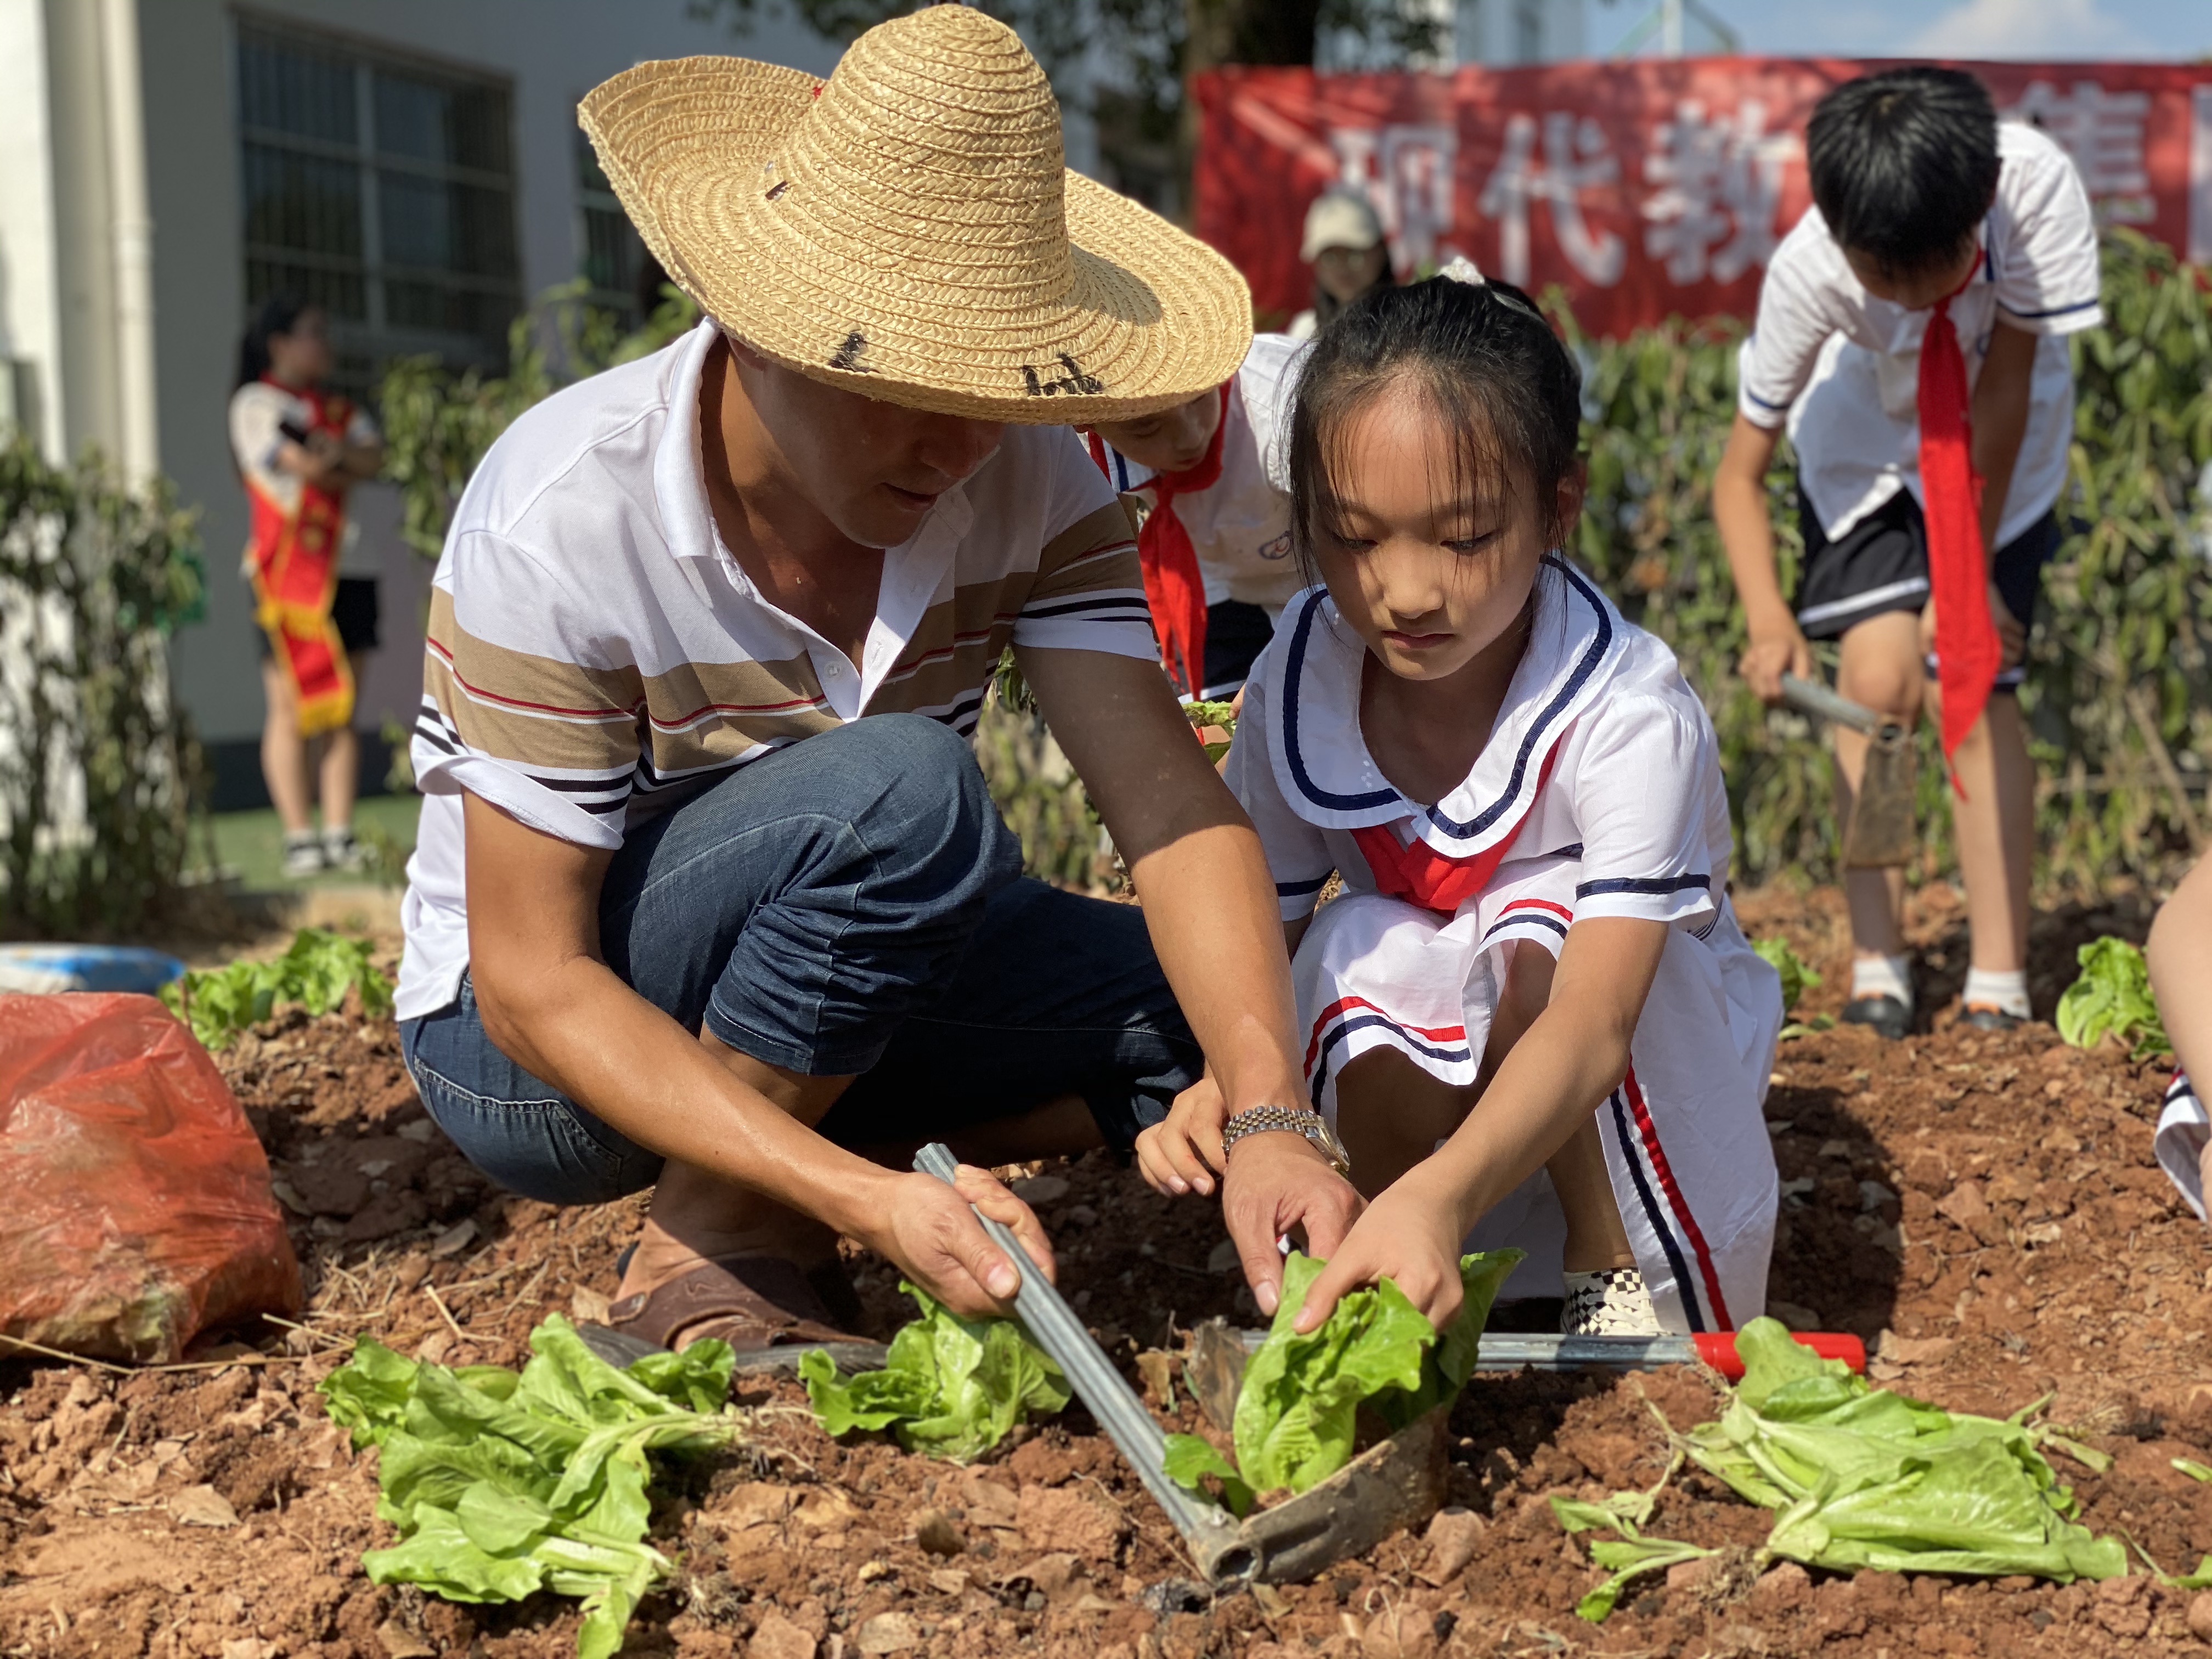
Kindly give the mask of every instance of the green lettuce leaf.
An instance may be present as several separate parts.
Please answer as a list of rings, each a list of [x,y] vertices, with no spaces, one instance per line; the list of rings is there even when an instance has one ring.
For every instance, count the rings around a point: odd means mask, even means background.
[[[216,970],[191,970],[158,992],[162,1002],[187,1024],[202,1045],[212,1050],[229,1045],[239,1032],[269,1018],[279,1003],[296,1003],[317,1017],[339,1007],[348,990],[358,988],[362,1013],[372,1019],[391,1011],[392,983],[370,963],[372,945],[367,939],[346,938],[323,929],[302,928],[283,954],[268,961],[237,961]]]
[[[726,1344],[708,1341],[637,1368],[619,1370],[594,1356],[564,1318],[551,1316],[531,1336],[533,1357],[520,1374],[496,1367],[447,1368],[406,1359],[368,1340],[321,1386],[331,1419],[352,1428],[356,1445],[380,1446],[378,1514],[402,1534],[397,1547],[367,1552],[362,1563],[373,1583],[414,1584],[452,1601],[503,1602],[546,1589],[584,1601],[579,1659],[604,1659],[617,1651],[636,1602],[672,1574],[672,1564],[647,1543],[653,1454],[690,1454],[736,1437],[742,1424],[714,1410],[726,1395],[733,1359]]]
[[[1190,1492],[1203,1492],[1202,1479],[1210,1475],[1220,1480],[1224,1499],[1231,1511],[1240,1517],[1249,1512],[1255,1496],[1252,1489],[1238,1474],[1236,1468],[1211,1443],[1195,1435],[1172,1432],[1165,1437],[1164,1470],[1170,1479]]]
[[[1778,936],[1770,936],[1753,941],[1752,947],[1755,953],[1777,969],[1782,982],[1783,1003],[1785,1012],[1794,1010],[1804,990],[1821,985],[1823,977],[1800,959],[1784,939]]]
[[[1371,1410],[1388,1432],[1396,1432],[1456,1395],[1474,1372],[1482,1330],[1500,1285],[1523,1252],[1503,1249],[1462,1258],[1462,1307],[1440,1334],[1389,1279],[1344,1295],[1321,1327],[1301,1336],[1291,1323],[1325,1263],[1296,1252],[1286,1257],[1281,1300],[1268,1334],[1245,1365],[1233,1419],[1234,1468],[1206,1443],[1187,1436],[1171,1437],[1170,1477],[1194,1492],[1206,1474],[1220,1477],[1232,1507],[1242,1514],[1252,1493],[1283,1487],[1302,1493],[1344,1467],[1352,1459],[1361,1409]]]
[[[2129,1046],[2131,1059],[2140,1062],[2172,1051],[2172,1047],[2151,990],[2143,952],[2126,940],[2107,937],[2082,945],[2076,952],[2081,975],[2060,998],[2055,1021],[2063,1040],[2077,1048],[2093,1047],[2110,1032]]]
[[[1048,1416],[1064,1409],[1073,1395],[1060,1369],[1009,1319],[961,1319],[915,1286],[902,1282],[921,1312],[894,1337],[884,1370],[842,1376],[826,1352],[817,1349],[801,1356],[799,1373],[820,1426],[830,1435],[890,1429],[905,1448],[964,1464],[983,1455],[1027,1416]]]

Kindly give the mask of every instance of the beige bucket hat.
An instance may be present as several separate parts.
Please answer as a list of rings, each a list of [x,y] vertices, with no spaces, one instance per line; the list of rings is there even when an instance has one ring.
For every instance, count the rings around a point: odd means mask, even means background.
[[[810,378],[908,406],[988,420],[1042,424],[1129,418],[1185,402],[1234,374],[1249,347],[1252,313],[1245,282],[1223,257],[1134,203],[1064,167],[1059,110],[1044,74],[1012,30],[977,11],[946,3],[884,22],[858,38],[827,82],[768,63],[716,56],[641,64],[586,96],[579,117],[621,202],[669,276],[729,331]]]

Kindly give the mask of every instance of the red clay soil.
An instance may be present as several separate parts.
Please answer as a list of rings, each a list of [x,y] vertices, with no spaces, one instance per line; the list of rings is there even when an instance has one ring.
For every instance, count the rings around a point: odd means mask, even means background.
[[[1033,1652],[1103,1659],[1597,1652],[1698,1655],[2183,1652],[2212,1637],[2212,1607],[2142,1575],[2103,1586],[1821,1574],[1754,1559],[1768,1518],[1698,1474],[1677,1477],[1650,1530],[1741,1551],[1632,1595],[1602,1627],[1577,1620],[1572,1604],[1600,1576],[1550,1516],[1549,1493],[1598,1496],[1657,1478],[1664,1444],[1652,1407],[1681,1427],[1712,1416],[1718,1396],[1704,1373],[1680,1369],[1633,1376],[1480,1376],[1458,1407],[1449,1508],[1425,1536],[1399,1538],[1308,1585],[1209,1599],[1193,1583],[1171,1529],[1079,1407],[965,1472],[872,1440],[838,1445],[819,1435],[791,1384],[754,1389],[755,1435],[663,1501],[653,1530],[682,1571],[634,1625],[629,1652],[793,1659]],[[0,1654],[248,1659],[520,1659],[572,1653],[576,1616],[558,1599],[473,1609],[368,1584],[357,1559],[392,1535],[374,1517],[374,1454],[353,1456],[313,1390],[357,1332],[442,1361],[520,1363],[526,1332],[549,1311],[592,1312],[639,1206],[562,1212],[492,1194],[429,1125],[400,1068],[390,1024],[283,1019],[220,1058],[270,1151],[311,1288],[302,1329],[254,1332],[220,1369],[123,1376],[59,1364],[0,1362]],[[1788,1198],[1771,1305],[1793,1322],[1856,1331],[1880,1346],[1879,1377],[1947,1406],[2002,1414],[2052,1394],[2051,1417],[2118,1460],[2102,1476],[2060,1459],[2093,1528],[2122,1534],[2172,1572],[2212,1549],[2212,1493],[2168,1462],[2212,1455],[2212,1243],[2149,1162],[2160,1076],[2112,1054],[2065,1050],[2047,1024],[1978,1036],[1936,1014],[1932,1029],[1893,1046],[1849,1028],[1785,1043],[1768,1110]],[[1164,1371],[1139,1359],[1207,1315],[1252,1316],[1210,1205],[1162,1201],[1105,1157],[1034,1173],[1027,1188],[1061,1248],[1061,1282],[1133,1378]],[[1828,975],[1802,1012],[1833,1012],[1844,994],[1844,936],[1835,896],[1765,894],[1742,903],[1752,932],[1783,932]],[[2033,982],[2046,1015],[2082,938],[2142,931],[2141,904],[2067,910],[2041,924]],[[1959,918],[1942,890],[1920,907],[1922,970],[1939,992],[1964,976]],[[862,1262],[858,1276],[882,1334],[903,1316],[893,1273]]]

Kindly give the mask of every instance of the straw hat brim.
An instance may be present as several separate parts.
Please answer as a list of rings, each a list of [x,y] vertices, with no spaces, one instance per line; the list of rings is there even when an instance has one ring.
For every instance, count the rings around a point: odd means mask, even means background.
[[[901,246],[936,234],[932,258],[944,260],[943,229],[923,222],[834,225],[780,210],[770,162],[778,143],[812,107],[819,82],[798,70],[732,57],[644,63],[599,86],[582,101],[579,116],[605,171],[645,242],[674,281],[730,332],[808,378],[896,404],[975,418],[1036,424],[1123,420],[1180,404],[1229,379],[1249,351],[1251,301],[1243,278],[1224,257],[1135,203],[1071,170],[1065,174],[1065,213],[1073,275],[1063,295],[1010,295],[979,253],[972,283],[915,276]]]

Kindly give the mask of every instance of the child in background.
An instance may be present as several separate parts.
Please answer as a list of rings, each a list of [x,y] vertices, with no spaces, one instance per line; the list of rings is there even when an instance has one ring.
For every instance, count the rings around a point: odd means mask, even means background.
[[[1584,1334],[1728,1329],[1762,1312],[1778,1187],[1761,1107],[1783,1013],[1777,974],[1747,948],[1725,897],[1732,836],[1711,721],[1664,645],[1632,624],[1557,552],[1581,510],[1580,378],[1573,360],[1524,293],[1481,279],[1462,259],[1441,278],[1369,295],[1323,332],[1301,373],[1288,447],[1294,536],[1322,584],[1297,596],[1254,671],[1224,775],[1259,828],[1282,902],[1314,1106],[1332,1122],[1369,1206],[1317,1283],[1297,1322],[1311,1329],[1342,1291],[1388,1275],[1439,1322],[1456,1307],[1460,1251],[1513,1243],[1531,1251],[1511,1288],[1565,1298],[1562,1329]],[[1156,1186],[1212,1136],[1199,1089],[1139,1149]],[[1334,872],[1345,892],[1316,914],[1316,895]],[[1233,1160],[1240,1123],[1219,1126]]]
[[[1093,459],[1142,515],[1138,544],[1146,595],[1169,674],[1186,697],[1226,699],[1236,696],[1284,604],[1303,584],[1291,551],[1288,496],[1270,477],[1270,451],[1275,448],[1302,348],[1285,336],[1261,334],[1233,380],[1182,405],[1139,419],[1100,424],[1087,435]]]
[[[1294,317],[1285,331],[1293,340],[1310,340],[1342,310],[1369,291],[1394,283],[1383,227],[1373,205],[1364,196],[1341,186],[1331,186],[1310,203],[1304,225],[1300,259],[1312,269],[1315,279],[1311,306]]]
[[[2157,914],[2146,949],[2153,990],[2163,1024],[2174,1048],[2177,1068],[2167,1091],[2154,1141],[2157,1158],[2201,1220],[2206,1217],[2205,1189],[2212,1173],[2212,1121],[2190,1079],[2212,1078],[2212,858],[2201,860]]]
[[[1808,639],[1840,639],[1842,696],[1908,723],[1929,705],[1960,785],[1954,813],[1972,939],[1965,1018],[1979,1028],[2006,1028],[2029,1017],[2025,969],[2034,782],[2015,696],[2042,569],[2060,540],[2053,507],[2065,483],[2073,397],[2066,336],[2100,321],[2096,232],[2082,183],[2062,149],[2034,128],[1998,122],[1985,88],[1964,71],[1911,67],[1843,83],[1820,101],[1807,131],[1813,206],[1780,246],[1764,279],[1754,332],[1741,348],[1739,411],[1713,485],[1714,512],[1747,613],[1750,640],[1740,672],[1762,699],[1778,701],[1783,674],[1812,675]],[[1845,875],[1856,949],[1849,1018],[1895,1039],[1911,1028],[1915,1002],[1900,925],[1902,871],[1852,870]],[[1805,558],[1794,600],[1781,594],[1767,515],[1765,477],[1784,420],[1797,455]],[[1838,797],[1845,815],[1863,771],[1866,738],[1837,729]]]

